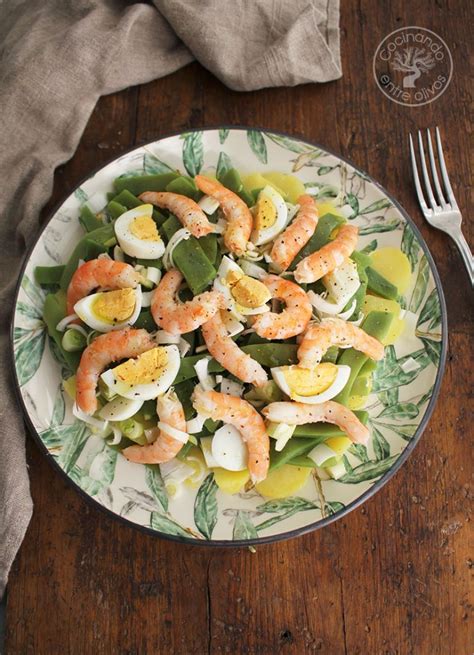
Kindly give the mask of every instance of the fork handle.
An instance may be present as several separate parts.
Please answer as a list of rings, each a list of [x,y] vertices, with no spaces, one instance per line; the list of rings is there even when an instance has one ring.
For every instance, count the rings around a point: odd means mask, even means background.
[[[467,270],[470,277],[471,285],[474,286],[474,260],[469,246],[461,230],[459,230],[449,233],[452,238],[456,244],[460,252]]]

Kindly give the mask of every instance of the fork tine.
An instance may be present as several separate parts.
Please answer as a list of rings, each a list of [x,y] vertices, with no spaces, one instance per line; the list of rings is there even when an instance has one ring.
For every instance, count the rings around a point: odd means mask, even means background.
[[[422,170],[423,177],[426,191],[430,205],[433,210],[437,210],[438,206],[434,197],[431,185],[426,164],[423,141],[421,132],[419,129],[418,134],[418,139],[420,154],[420,158]]]
[[[427,129],[427,138],[429,155],[431,167],[431,171],[439,202],[443,208],[447,206],[440,184],[435,160],[434,155],[430,131],[431,130]]]
[[[418,200],[423,212],[428,212],[430,211],[425,201],[419,177],[416,159],[414,148],[413,141],[411,134],[409,134],[410,155],[411,157],[412,169],[415,185]]]
[[[442,147],[439,128],[436,126],[436,136],[438,155],[440,166],[440,168],[444,184],[450,204],[454,207],[457,207],[457,203],[449,180],[447,169],[444,158],[443,148]]]

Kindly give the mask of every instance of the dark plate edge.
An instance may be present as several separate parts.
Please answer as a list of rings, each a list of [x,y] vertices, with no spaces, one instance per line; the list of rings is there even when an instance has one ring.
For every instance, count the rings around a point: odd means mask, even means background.
[[[31,420],[21,392],[15,364],[13,335],[15,311],[21,286],[21,281],[31,255],[46,228],[66,198],[56,204],[25,255],[16,286],[10,326],[10,355],[12,363],[15,391],[30,433],[51,464],[60,474],[87,502],[123,524],[139,530],[144,533],[176,542],[209,547],[241,547],[266,544],[290,539],[320,529],[345,516],[368,500],[390,480],[405,462],[418,443],[434,410],[438,397],[445,369],[448,339],[448,329],[446,305],[440,278],[435,263],[426,243],[417,226],[399,202],[378,182],[348,159],[317,143],[308,140],[304,137],[261,127],[238,125],[215,125],[217,126],[174,131],[142,144],[137,144],[100,166],[81,180],[67,197],[88,180],[102,169],[119,158],[143,146],[151,145],[155,142],[185,133],[211,131],[223,129],[247,131],[255,130],[299,140],[311,146],[322,150],[346,163],[364,176],[390,199],[393,204],[403,216],[414,232],[429,263],[440,301],[442,324],[441,354],[432,396],[416,432],[393,466],[367,490],[351,503],[335,514],[297,529],[275,535],[247,540],[202,540],[175,536],[135,523],[107,508],[80,488],[59,465],[44,445]]]

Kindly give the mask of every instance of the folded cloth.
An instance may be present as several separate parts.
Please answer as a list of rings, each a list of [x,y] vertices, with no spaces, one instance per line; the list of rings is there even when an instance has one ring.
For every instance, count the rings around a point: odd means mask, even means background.
[[[12,311],[13,293],[23,255],[37,233],[39,212],[50,196],[55,168],[69,159],[75,150],[91,113],[100,96],[167,75],[196,59],[232,89],[246,91],[272,86],[330,81],[341,76],[339,49],[339,0],[187,0],[155,0],[154,5],[113,0],[4,0],[0,5],[0,159],[0,236],[3,251],[0,260],[0,306],[2,314],[0,342],[5,361],[9,362],[8,322]],[[24,428],[19,407],[14,397],[11,368],[9,364],[0,367],[0,415],[2,419],[0,444],[0,597],[5,586],[8,572],[28,525],[32,511],[24,448]]]

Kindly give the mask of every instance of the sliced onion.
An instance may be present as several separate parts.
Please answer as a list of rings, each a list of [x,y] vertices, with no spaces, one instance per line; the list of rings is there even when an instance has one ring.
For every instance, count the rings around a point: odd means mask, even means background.
[[[210,361],[210,357],[202,357],[194,366],[199,382],[205,391],[211,391],[215,386],[215,381],[213,376],[209,375],[208,370],[209,363]]]
[[[151,267],[151,266],[146,268],[146,279],[151,281],[152,282],[156,285],[158,285],[162,275],[161,270],[156,267]]]
[[[76,324],[71,324],[68,328],[76,331],[82,334],[86,339],[87,341],[88,334],[86,330],[81,326]]]
[[[189,437],[188,433],[177,429],[170,425],[164,422],[159,421],[157,425],[158,428],[176,440],[182,442],[183,444],[187,443]]]
[[[58,323],[56,326],[56,330],[60,332],[64,332],[69,324],[70,323],[78,319],[78,315],[74,313],[68,316],[67,316],[60,321]]]
[[[112,259],[108,253],[104,252],[105,253],[100,253],[97,258],[98,259],[100,260],[105,259],[110,260]]]
[[[205,195],[199,200],[198,204],[204,213],[210,215],[214,214],[219,207],[219,202],[210,196]]]
[[[192,420],[187,421],[186,426],[187,431],[190,435],[195,434],[201,432],[203,427],[206,420],[206,417],[198,412],[196,416]]]
[[[152,299],[154,292],[154,290],[146,292],[142,292],[141,297],[142,295],[142,307],[146,308],[151,306]]]
[[[166,247],[163,257],[163,263],[167,271],[174,266],[173,258],[172,255],[175,248],[181,241],[189,239],[191,236],[191,232],[185,228],[181,228],[174,233],[170,239]]]
[[[164,330],[159,330],[156,332],[155,339],[156,343],[161,344],[174,344],[178,345],[180,340],[180,335],[175,335]]]
[[[300,205],[298,204],[293,205],[293,204],[286,202],[288,203],[285,203],[288,209],[288,213],[286,225],[288,225],[296,215],[300,209]]]
[[[353,313],[355,309],[356,305],[356,300],[354,299],[349,308],[349,309],[344,312],[342,312],[338,314],[338,318],[342,319],[347,321]]]
[[[260,280],[267,276],[267,272],[261,267],[250,261],[244,259],[240,259],[238,263],[245,274],[249,276]]]
[[[228,379],[223,377],[220,387],[221,394],[222,393],[236,397],[240,397],[243,391],[244,385],[233,380]]]
[[[219,219],[215,225],[214,223],[214,233],[219,234],[224,234],[225,231],[227,226],[227,222],[223,219]]]
[[[242,323],[236,319],[233,315],[228,312],[222,312],[221,315],[223,322],[228,333],[228,336],[233,337],[240,333],[245,329]]]
[[[119,245],[116,245],[113,250],[113,258],[115,261],[124,262],[125,260],[124,252]]]
[[[77,403],[74,403],[72,410],[73,415],[77,418],[89,425],[96,428],[101,431],[105,431],[108,427],[108,421],[95,418],[86,413],[77,406]]]
[[[109,426],[112,428],[113,434],[113,438],[107,440],[108,445],[115,445],[119,444],[121,440],[123,435],[121,431],[118,427],[114,426]]]
[[[178,349],[181,357],[183,357],[187,354],[191,347],[190,343],[185,339],[181,337],[180,338],[178,344]]]
[[[195,348],[195,353],[198,354],[202,352],[204,352],[208,350],[206,343]]]
[[[334,316],[338,314],[343,311],[344,307],[347,303],[333,303],[329,301],[324,298],[320,294],[316,294],[313,290],[306,292],[312,306],[317,310],[320,315],[325,315]]]
[[[84,263],[85,265],[85,260],[83,259],[79,259],[77,265],[77,269],[79,269]]]

